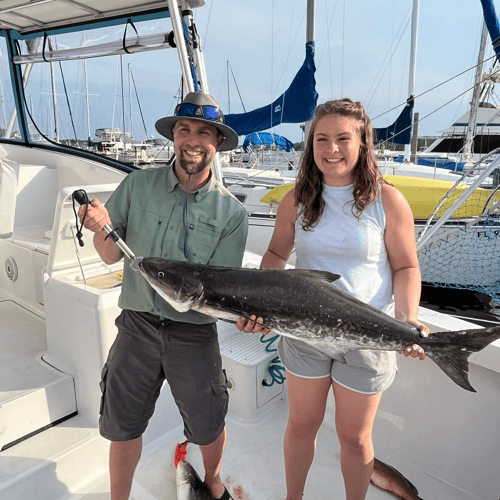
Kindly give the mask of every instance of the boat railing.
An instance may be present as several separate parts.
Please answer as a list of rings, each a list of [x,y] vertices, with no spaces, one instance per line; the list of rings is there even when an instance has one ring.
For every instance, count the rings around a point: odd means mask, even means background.
[[[457,210],[472,194],[484,181],[488,177],[500,166],[500,154],[488,166],[480,171],[479,175],[476,174],[476,168],[482,162],[477,162],[463,177],[474,176],[475,180],[469,186],[451,205],[435,224],[431,224],[439,211],[444,204],[456,190],[457,186],[463,182],[463,179],[459,179],[451,188],[438,204],[432,214],[430,215],[417,243],[417,250],[421,251],[435,234],[451,217]],[[496,155],[500,151],[499,147],[486,156]]]

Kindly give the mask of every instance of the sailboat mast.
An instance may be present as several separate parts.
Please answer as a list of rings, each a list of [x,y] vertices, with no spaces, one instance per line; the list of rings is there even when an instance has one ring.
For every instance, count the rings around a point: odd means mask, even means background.
[[[116,104],[117,90],[119,69],[121,61],[118,59],[116,72],[115,81],[114,97],[113,102],[113,106],[112,123],[111,128],[113,132],[115,115],[116,108]]]
[[[50,66],[52,85],[53,106],[54,122],[55,138],[56,142],[59,142],[59,131],[57,111],[57,97],[55,83],[55,78],[54,73],[53,62],[49,62]]]
[[[87,122],[88,142],[89,144],[91,139],[90,134],[90,122],[89,101],[88,85],[87,70],[87,66],[86,59],[83,60],[84,70],[85,90],[86,104]]]
[[[232,113],[231,112],[230,109],[230,84],[229,65],[229,61],[227,61],[227,82],[228,100],[228,114]]]
[[[129,62],[128,65],[128,81],[129,99],[129,103],[130,123],[130,129],[131,137],[133,137],[133,125],[132,112],[131,83],[131,66]]]
[[[483,21],[480,45],[476,70],[473,94],[469,112],[469,117],[467,127],[466,138],[462,153],[464,160],[473,161],[474,145],[473,147],[474,137],[476,133],[477,119],[477,113],[481,91],[481,84],[483,75],[484,63],[488,34],[488,30],[485,21]]]
[[[310,41],[314,41],[315,39],[315,0],[307,0],[307,9],[306,32],[306,43]]]
[[[419,0],[414,0],[413,3],[412,13],[411,36],[410,63],[408,93],[409,98],[414,95],[415,87],[416,61],[417,49],[418,29],[419,7]],[[404,156],[405,160],[409,161],[410,157],[410,152],[411,144],[405,144]]]
[[[122,124],[123,136],[122,138],[124,144],[125,142],[125,114],[124,95],[124,91],[123,72],[122,55],[120,55],[120,65],[121,83],[121,87],[122,107]]]
[[[307,8],[306,31],[306,43],[315,40],[315,0],[307,0]],[[305,122],[304,127],[304,139],[306,142],[311,127],[312,119]]]

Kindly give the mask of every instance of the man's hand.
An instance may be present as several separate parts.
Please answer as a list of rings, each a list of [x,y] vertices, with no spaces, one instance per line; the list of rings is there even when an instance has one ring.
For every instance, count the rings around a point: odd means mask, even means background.
[[[90,203],[90,205],[81,205],[78,212],[80,222],[84,221],[84,227],[92,232],[96,233],[102,230],[107,223],[111,227],[111,221],[107,210],[104,205],[102,205],[98,199],[93,199]],[[85,220],[83,221],[84,216],[85,216]]]

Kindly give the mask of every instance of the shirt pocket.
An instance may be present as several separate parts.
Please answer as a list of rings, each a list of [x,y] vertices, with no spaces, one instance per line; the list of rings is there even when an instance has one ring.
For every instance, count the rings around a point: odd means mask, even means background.
[[[168,227],[168,217],[151,211],[135,207],[131,207],[129,213],[129,219],[127,225],[127,245],[132,249],[135,254],[147,257],[160,256],[161,241],[163,240],[163,235],[164,227]]]
[[[187,250],[187,257],[192,263],[207,264],[214,252],[220,239],[223,229],[220,222],[200,215],[195,223],[190,223],[185,232],[184,238],[181,238],[181,248]]]

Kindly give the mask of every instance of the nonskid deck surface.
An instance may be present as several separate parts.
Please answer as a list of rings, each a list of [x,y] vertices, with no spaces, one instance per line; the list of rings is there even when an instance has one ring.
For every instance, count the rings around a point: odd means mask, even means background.
[[[231,417],[227,419],[228,438],[221,471],[221,478],[235,500],[272,500],[285,499],[285,480],[282,448],[283,434],[286,426],[287,406],[283,401],[268,418],[257,424],[243,423]],[[173,500],[177,499],[176,492],[174,458],[176,442],[170,441],[141,459],[137,469],[132,490],[131,500]],[[344,494],[339,464],[339,456],[335,433],[327,426],[323,426],[318,439],[316,459],[310,473],[304,499],[342,498]],[[74,496],[71,500],[103,500],[109,498],[109,480],[103,477],[95,491],[81,496]],[[188,443],[186,458],[195,468],[202,478],[204,472],[199,447]],[[394,498],[372,486],[368,499],[379,500]],[[178,442],[182,442],[185,438],[179,429]]]
[[[231,417],[227,419],[228,438],[221,473],[222,480],[235,500],[285,500],[285,482],[282,446],[287,417],[287,404],[283,401],[260,423],[244,423]],[[303,500],[329,500],[346,498],[340,468],[340,450],[334,426],[334,404],[331,398],[328,404],[327,415],[318,435],[315,458],[309,474]],[[131,500],[176,500],[174,455],[177,443],[185,440],[180,428],[178,436],[170,435],[168,441],[143,456],[137,468],[132,489]],[[414,469],[408,464],[399,463],[393,458],[377,454],[378,458],[390,464],[403,473],[418,488],[422,498],[428,500],[471,500],[476,498],[456,490],[452,487],[420,471]],[[101,478],[90,487],[78,494],[70,496],[68,500],[109,500],[109,480],[106,476]],[[186,458],[203,478],[203,469],[201,455],[197,446],[188,443]],[[396,498],[392,495],[370,484],[366,500],[387,500]]]

